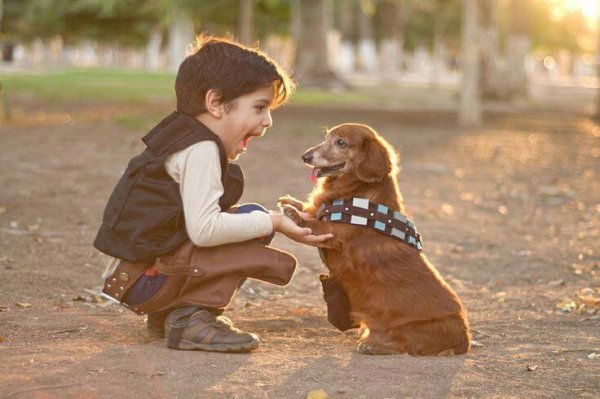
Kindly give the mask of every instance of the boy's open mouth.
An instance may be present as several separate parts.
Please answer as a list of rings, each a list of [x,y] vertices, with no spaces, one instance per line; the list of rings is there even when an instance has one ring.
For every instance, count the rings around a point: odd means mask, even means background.
[[[332,173],[341,169],[345,166],[345,162],[343,162],[338,164],[330,166],[324,167],[314,167],[311,174],[316,177],[318,178],[326,176],[328,176]]]
[[[243,148],[246,149],[250,140],[254,137],[252,134],[248,134],[244,137],[243,142]]]

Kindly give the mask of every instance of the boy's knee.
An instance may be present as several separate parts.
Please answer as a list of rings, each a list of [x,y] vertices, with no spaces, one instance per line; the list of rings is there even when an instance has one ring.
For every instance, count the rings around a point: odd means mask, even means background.
[[[249,213],[256,211],[260,211],[263,212],[268,213],[268,210],[263,206],[259,204],[253,203],[246,203],[248,204],[243,204],[232,207],[229,212],[238,214]],[[274,237],[274,233],[267,236],[263,237],[256,238],[260,243],[268,246]]]
[[[263,206],[259,204],[253,203],[247,203],[249,204],[244,204],[232,207],[229,211],[237,214],[250,213],[254,211],[261,211],[267,213],[268,213],[268,210]]]

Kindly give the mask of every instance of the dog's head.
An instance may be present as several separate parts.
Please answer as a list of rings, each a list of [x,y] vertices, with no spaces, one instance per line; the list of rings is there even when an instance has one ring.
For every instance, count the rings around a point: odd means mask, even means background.
[[[397,156],[392,147],[377,133],[367,125],[346,123],[335,127],[328,131],[323,142],[305,152],[302,156],[303,161],[313,167],[313,172],[317,177],[353,175],[361,181],[370,183],[380,181],[391,173],[396,172]]]

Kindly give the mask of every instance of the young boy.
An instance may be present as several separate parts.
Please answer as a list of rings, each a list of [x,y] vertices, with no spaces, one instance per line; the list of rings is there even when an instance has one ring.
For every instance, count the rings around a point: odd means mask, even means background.
[[[282,69],[263,53],[223,38],[200,37],[196,51],[182,62],[176,80],[177,110],[162,121],[143,138],[147,148],[131,161],[112,194],[105,210],[102,225],[94,243],[99,250],[114,257],[106,271],[103,292],[139,314],[148,314],[148,330],[166,337],[169,348],[233,352],[251,351],[259,346],[259,338],[255,334],[239,331],[222,313],[246,278],[250,277],[281,285],[290,282],[296,263],[291,254],[266,246],[276,230],[299,242],[317,246],[332,235],[314,236],[309,229],[301,228],[280,213],[269,212],[257,205],[234,206],[243,192],[243,175],[239,166],[228,163],[245,152],[251,139],[262,136],[272,124],[271,110],[287,102],[296,86]]]

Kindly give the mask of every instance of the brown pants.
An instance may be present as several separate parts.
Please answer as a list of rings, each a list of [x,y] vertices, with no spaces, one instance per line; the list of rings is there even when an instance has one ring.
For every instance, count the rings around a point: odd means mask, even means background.
[[[122,261],[105,283],[103,292],[124,304],[128,291],[149,267],[153,266],[161,273],[168,276],[164,283],[152,298],[140,304],[128,307],[139,315],[185,305],[194,305],[213,308],[225,308],[231,301],[240,286],[246,278],[252,278],[278,285],[287,285],[291,279],[296,265],[296,260],[291,254],[259,243],[252,240],[246,242],[210,247],[198,247],[189,241],[170,254],[158,258],[153,264]]]

